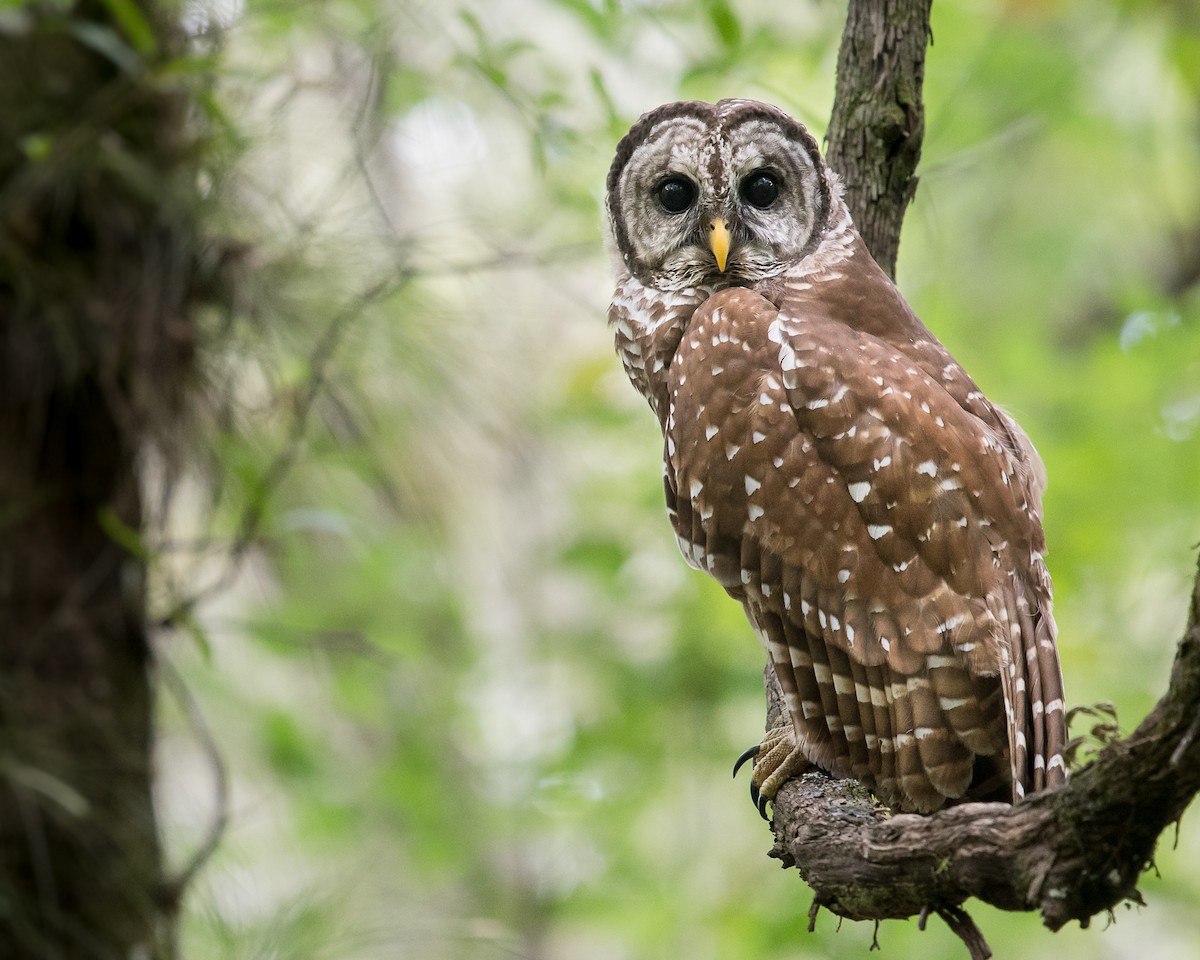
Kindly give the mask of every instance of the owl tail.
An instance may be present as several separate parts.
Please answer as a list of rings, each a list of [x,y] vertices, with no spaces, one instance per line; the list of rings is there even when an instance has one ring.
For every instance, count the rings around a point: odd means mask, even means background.
[[[1066,739],[1062,676],[1055,645],[1056,630],[1048,598],[1042,605],[1030,600],[1028,587],[1014,576],[1014,589],[1006,599],[1009,641],[1001,670],[1001,681],[1008,721],[1010,755],[1012,766],[1013,803],[1025,796],[1066,782],[1066,770],[1062,754]]]

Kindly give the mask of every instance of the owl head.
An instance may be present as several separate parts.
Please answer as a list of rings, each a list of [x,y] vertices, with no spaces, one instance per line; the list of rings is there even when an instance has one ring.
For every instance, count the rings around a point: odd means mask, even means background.
[[[612,237],[623,267],[645,285],[663,290],[751,285],[783,273],[813,252],[827,224],[840,186],[821,158],[817,143],[804,126],[773,106],[747,100],[723,100],[716,104],[690,100],[664,105],[642,116],[619,143],[607,180],[607,209]]]

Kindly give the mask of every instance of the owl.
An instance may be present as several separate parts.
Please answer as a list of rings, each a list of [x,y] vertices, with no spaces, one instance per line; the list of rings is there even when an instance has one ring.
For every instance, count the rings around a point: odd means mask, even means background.
[[[838,777],[856,778],[896,811],[929,812],[966,800],[1017,800],[1066,780],[1063,690],[1042,527],[1043,464],[1019,425],[991,401],[915,314],[870,254],[854,228],[839,182],[804,126],[773,106],[745,100],[670,103],[643,115],[620,142],[607,179],[607,212],[614,252],[615,290],[609,315],[623,369],[657,416],[664,438],[664,485],[669,518],[686,561],[716,579],[743,608],[778,678],[787,712],[754,749],[752,794],[771,799],[785,780],[814,765]]]

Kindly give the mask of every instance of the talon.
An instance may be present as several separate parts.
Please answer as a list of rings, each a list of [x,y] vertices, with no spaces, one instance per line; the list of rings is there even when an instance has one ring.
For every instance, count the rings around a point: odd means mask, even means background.
[[[751,778],[749,789],[752,802],[757,808],[760,798],[760,791],[756,782]]]
[[[758,755],[761,749],[761,744],[757,744],[745,750],[737,759],[733,767],[733,777],[736,778],[739,770],[745,762],[754,758]]]
[[[770,818],[766,811],[769,800],[766,794],[760,793],[756,805],[761,817],[766,821],[770,823]]]

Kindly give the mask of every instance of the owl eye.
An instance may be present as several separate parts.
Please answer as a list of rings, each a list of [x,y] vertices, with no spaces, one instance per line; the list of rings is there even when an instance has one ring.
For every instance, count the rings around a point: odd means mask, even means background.
[[[764,209],[770,206],[778,196],[779,190],[779,185],[775,176],[766,170],[758,170],[745,177],[741,183],[740,194],[745,201],[760,209]]]
[[[690,207],[696,198],[697,192],[696,185],[690,180],[681,176],[672,176],[662,181],[655,189],[654,193],[659,203],[666,212],[674,214],[681,213]]]

